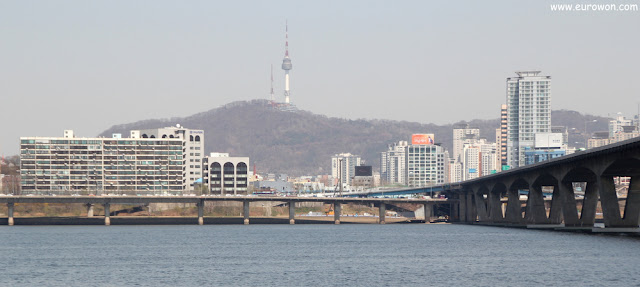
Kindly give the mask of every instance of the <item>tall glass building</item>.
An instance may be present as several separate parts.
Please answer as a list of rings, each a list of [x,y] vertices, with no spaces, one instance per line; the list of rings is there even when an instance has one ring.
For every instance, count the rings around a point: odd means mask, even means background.
[[[541,76],[539,71],[518,71],[517,77],[507,78],[507,159],[508,165],[512,168],[525,165],[525,157],[524,153],[527,148],[533,148],[536,133],[549,133],[551,126],[551,108],[550,104],[551,94],[551,76]]]

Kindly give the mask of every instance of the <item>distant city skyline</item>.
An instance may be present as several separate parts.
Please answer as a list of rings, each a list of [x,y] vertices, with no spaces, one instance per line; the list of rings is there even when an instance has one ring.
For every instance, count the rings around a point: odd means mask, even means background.
[[[114,125],[155,118],[182,117],[209,110],[234,101],[270,98],[270,65],[280,66],[284,50],[284,25],[288,21],[289,52],[297,67],[291,71],[291,101],[300,109],[332,117],[398,120],[442,124],[466,120],[500,118],[500,105],[505,103],[505,79],[520,70],[541,70],[553,79],[552,110],[566,109],[603,116],[619,113],[631,118],[638,112],[640,89],[635,83],[638,74],[640,39],[634,36],[640,21],[639,12],[552,12],[549,6],[559,1],[514,2],[508,1],[477,2],[371,1],[339,1],[317,2],[276,1],[247,3],[198,1],[183,3],[168,1],[141,2],[3,1],[0,5],[0,36],[3,40],[0,56],[0,116],[4,129],[0,144],[0,155],[17,155],[20,136],[60,136],[60,130],[73,128],[79,136],[92,137]],[[275,100],[284,100],[284,73],[279,68],[274,73]]]

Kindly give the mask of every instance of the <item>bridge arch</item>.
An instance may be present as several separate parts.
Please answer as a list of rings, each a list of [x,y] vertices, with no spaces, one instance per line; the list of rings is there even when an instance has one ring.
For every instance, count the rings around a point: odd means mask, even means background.
[[[640,159],[632,157],[624,157],[616,160],[604,169],[600,178],[599,191],[604,220],[606,226],[613,225],[625,227],[638,227],[640,215]],[[618,196],[623,196],[626,194],[624,212],[621,216],[621,213]]]
[[[566,174],[561,180],[560,188],[563,194],[563,214],[565,226],[592,226],[595,222],[595,215],[599,197],[598,192],[598,176],[593,170],[585,166],[579,166],[571,169]]]
[[[561,209],[562,211],[561,198],[559,190],[559,180],[550,172],[546,170],[536,176],[529,190],[527,201],[526,218],[527,222],[535,224],[552,223],[560,224],[562,220]],[[552,202],[550,208],[549,216],[547,216],[547,210],[544,198],[552,196]]]

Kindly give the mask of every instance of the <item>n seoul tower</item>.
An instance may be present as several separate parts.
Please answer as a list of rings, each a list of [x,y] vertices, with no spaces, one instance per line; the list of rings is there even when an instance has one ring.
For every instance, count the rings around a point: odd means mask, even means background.
[[[290,104],[290,99],[289,78],[289,72],[292,68],[292,65],[290,57],[289,59],[288,44],[288,23],[286,23],[285,32],[285,56],[283,60],[282,67],[282,68],[285,72],[285,89],[284,93],[285,97],[285,104]]]

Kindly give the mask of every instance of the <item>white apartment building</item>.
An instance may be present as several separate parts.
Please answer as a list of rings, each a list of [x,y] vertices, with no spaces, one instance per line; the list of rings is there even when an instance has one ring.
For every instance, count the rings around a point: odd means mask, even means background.
[[[525,165],[524,153],[526,147],[534,147],[534,135],[537,133],[546,133],[550,132],[551,122],[551,108],[550,104],[551,96],[551,77],[540,75],[541,71],[518,71],[517,77],[507,78],[506,84],[507,88],[507,159],[508,163],[512,168]]]
[[[155,194],[179,191],[183,191],[183,141],[176,138],[139,138],[137,131],[131,131],[131,138],[122,138],[121,134],[113,134],[112,138],[76,138],[72,130],[64,130],[64,137],[20,137],[21,184],[23,193],[32,193],[77,194],[101,194],[105,193],[128,194]]]
[[[248,190],[248,179],[250,162],[248,157],[230,157],[228,153],[212,153],[203,159],[203,167],[202,172],[204,176],[202,185],[206,186],[209,194],[246,194]]]
[[[463,155],[462,168],[463,180],[468,180],[498,172],[501,167],[500,155],[497,143],[487,143],[485,139],[482,139],[474,144],[465,144]]]
[[[340,153],[342,154],[337,154],[332,157],[332,164],[331,162],[332,170],[332,174],[333,178],[340,178],[342,183],[347,185],[351,185],[353,177],[355,176],[355,167],[361,165],[361,158],[357,155],[353,155],[349,153]]]
[[[447,182],[451,183],[455,182],[459,182],[463,180],[462,175],[462,163],[451,158],[450,160],[449,158],[448,171],[448,180]]]
[[[178,124],[174,127],[169,127],[153,129],[146,129],[132,132],[138,132],[140,138],[154,138],[171,139],[176,138],[182,140],[183,144],[183,190],[193,190],[196,181],[203,177],[202,170],[202,160],[204,156],[204,130],[187,129]]]
[[[406,149],[408,145],[407,141],[401,141],[388,146],[388,150],[381,153],[381,177],[384,182],[388,184],[400,184],[404,185],[406,177]]]
[[[608,126],[609,128],[609,138],[614,138],[617,133],[621,133],[625,132],[625,128],[624,127],[633,127],[632,129],[636,128],[634,124],[632,119],[627,119],[623,116],[619,115],[616,118],[610,121]]]
[[[454,127],[453,132],[453,159],[458,161],[462,161],[462,155],[464,147],[464,144],[471,144],[475,143],[479,140],[480,136],[480,132],[478,128],[471,128],[467,125],[463,125],[465,126],[460,126]]]
[[[481,149],[479,145],[472,145],[466,144],[463,149],[463,158],[462,162],[463,170],[463,180],[467,180],[474,179],[480,176],[481,170]]]

